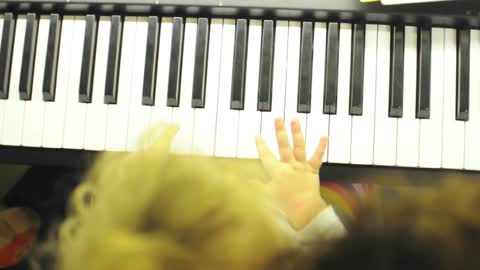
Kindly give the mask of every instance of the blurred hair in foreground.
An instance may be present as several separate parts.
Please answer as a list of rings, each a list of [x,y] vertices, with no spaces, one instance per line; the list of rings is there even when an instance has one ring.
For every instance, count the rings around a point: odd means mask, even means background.
[[[152,147],[135,153],[125,154],[106,153],[100,157],[72,196],[69,216],[61,226],[58,243],[57,268],[72,270],[82,269],[99,270],[136,269],[140,270],[213,269],[281,269],[285,265],[284,260],[290,252],[290,243],[272,219],[271,213],[258,179],[247,180],[247,170],[234,161],[220,163],[212,159],[189,157],[179,157],[159,152]],[[147,133],[144,139],[144,145],[151,134]]]
[[[457,178],[449,177],[436,185],[423,187],[411,185],[415,182],[409,181],[409,187],[402,187],[398,186],[387,192],[378,191],[362,207],[357,218],[349,227],[349,233],[343,238],[330,244],[329,248],[317,254],[317,265],[315,269],[342,270],[385,270],[476,270],[480,269],[480,258],[478,254],[480,247],[480,216],[478,212],[480,205],[480,182],[462,180]]]

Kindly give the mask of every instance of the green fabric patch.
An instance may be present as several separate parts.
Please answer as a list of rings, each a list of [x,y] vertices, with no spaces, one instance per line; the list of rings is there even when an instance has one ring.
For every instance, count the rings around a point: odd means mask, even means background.
[[[20,180],[30,167],[31,166],[23,165],[16,165],[4,164],[0,164],[0,202],[3,198],[12,187]],[[0,209],[1,207],[1,201],[0,203]]]

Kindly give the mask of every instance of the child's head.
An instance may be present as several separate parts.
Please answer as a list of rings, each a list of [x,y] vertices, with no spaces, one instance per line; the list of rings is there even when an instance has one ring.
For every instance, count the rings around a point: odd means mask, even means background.
[[[158,152],[153,148],[130,154],[105,154],[99,159],[72,196],[71,213],[62,225],[60,230],[58,265],[60,269],[116,270],[121,269],[158,270],[230,269],[234,270],[277,269],[283,265],[282,259],[289,251],[290,243],[273,221],[261,189],[251,181],[242,178],[239,168],[230,170],[237,165],[221,166],[213,159],[190,157],[177,157]]]

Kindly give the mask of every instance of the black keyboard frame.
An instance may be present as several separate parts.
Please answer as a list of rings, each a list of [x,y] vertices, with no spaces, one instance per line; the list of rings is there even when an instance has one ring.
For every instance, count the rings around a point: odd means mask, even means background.
[[[76,0],[70,1],[62,0],[34,1],[8,0],[0,0],[0,13],[7,12],[20,13],[35,12],[41,14],[59,13],[63,15],[72,14],[121,15],[144,15],[196,17],[248,18],[286,20],[319,21],[326,21],[389,24],[424,25],[443,27],[459,27],[480,28],[480,0],[452,0],[444,2],[423,3],[385,6],[378,2],[368,3],[361,3],[357,0],[281,0],[269,1],[247,0],[112,0]]]
[[[255,0],[181,0],[149,0],[84,0],[62,1],[58,0],[38,1],[0,0],[0,13],[11,12],[15,14],[25,14],[31,11],[40,15],[56,13],[63,15],[73,15],[92,14],[99,15],[146,16],[150,15],[161,16],[205,17],[289,20],[314,21],[329,21],[359,23],[421,25],[436,27],[469,28],[475,28],[480,29],[480,0],[456,0],[445,2],[388,6],[383,6],[379,3],[361,3],[357,0],[277,0],[268,2]],[[96,151],[5,146],[0,145],[0,163],[40,165],[47,166],[59,166],[69,168],[87,168],[95,159],[100,152]],[[399,167],[378,167],[353,165],[325,164],[322,170],[322,179],[339,180],[346,178],[351,181],[363,181],[362,177],[367,176],[375,181],[381,181],[383,177],[397,173],[418,176],[418,173],[425,174],[425,178],[437,179],[443,175],[444,169],[403,168]],[[467,177],[478,177],[480,172],[460,170],[446,170],[450,173],[456,171]],[[348,175],[343,174],[348,171]]]
[[[397,167],[361,165],[324,163],[322,166],[320,178],[327,181],[350,183],[405,184],[411,183],[416,184],[430,184],[454,177],[461,179],[474,181],[479,179],[480,172],[467,170],[438,169],[418,168]],[[11,164],[26,164],[34,166],[38,166],[57,167],[70,169],[85,170],[91,166],[101,151],[39,148],[27,147],[0,146],[0,163]]]

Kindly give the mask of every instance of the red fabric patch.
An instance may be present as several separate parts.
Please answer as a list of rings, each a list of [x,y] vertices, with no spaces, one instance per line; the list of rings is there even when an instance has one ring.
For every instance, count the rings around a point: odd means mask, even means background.
[[[3,268],[12,266],[18,263],[21,259],[25,257],[31,249],[34,241],[35,241],[38,229],[36,226],[22,233],[16,235],[15,239],[12,242],[5,246],[0,248],[0,267]]]

